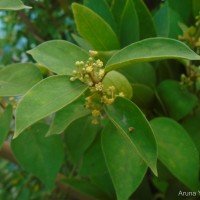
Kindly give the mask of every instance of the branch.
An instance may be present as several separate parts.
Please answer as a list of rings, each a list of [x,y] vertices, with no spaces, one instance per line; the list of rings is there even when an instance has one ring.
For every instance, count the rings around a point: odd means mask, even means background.
[[[41,43],[45,41],[40,34],[37,29],[34,25],[30,20],[26,14],[22,11],[18,11],[17,13],[19,17],[23,20],[27,27],[27,30],[30,31],[30,32],[36,40],[40,42]]]
[[[56,185],[59,189],[65,193],[69,194],[69,195],[78,199],[85,200],[92,200],[91,198],[87,197],[83,194],[76,191],[68,186],[62,182],[62,180],[68,178],[62,174],[58,173],[57,177],[56,178]],[[15,158],[13,153],[8,142],[5,142],[0,150],[0,157],[4,158],[5,159],[18,165],[20,165],[19,164]]]

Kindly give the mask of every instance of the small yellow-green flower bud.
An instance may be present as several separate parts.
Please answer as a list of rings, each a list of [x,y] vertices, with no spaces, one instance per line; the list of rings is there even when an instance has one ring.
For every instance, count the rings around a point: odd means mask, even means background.
[[[93,71],[93,67],[92,66],[88,66],[86,69],[87,72],[89,73]]]
[[[92,122],[92,124],[96,125],[99,124],[98,120],[97,119],[93,119]]]
[[[95,57],[98,53],[98,52],[93,50],[89,50],[89,53],[91,57]]]
[[[75,65],[78,67],[80,64],[80,62],[78,61],[76,61]]]
[[[100,116],[101,112],[99,110],[95,109],[92,111],[92,116],[96,117]]]
[[[104,69],[100,69],[98,74],[100,79],[101,78],[104,76],[105,72],[105,70]]]
[[[103,67],[103,62],[102,61],[98,59],[96,62],[96,63],[99,68]]]
[[[14,97],[9,97],[9,101],[14,101]]]
[[[114,102],[114,99],[112,98],[107,100],[107,104],[110,105]]]
[[[84,65],[84,62],[82,61],[81,60],[79,64],[82,66]]]
[[[75,77],[71,77],[70,80],[71,81],[75,81],[77,79]]]
[[[91,86],[89,87],[93,86],[93,82],[89,81],[91,82],[88,82],[88,86]]]
[[[109,88],[108,88],[110,91],[114,91],[115,89],[115,87],[113,86],[109,86]]]
[[[126,97],[125,96],[123,92],[120,92],[118,96],[122,97]]]
[[[103,90],[103,86],[101,82],[100,82],[96,84],[95,85],[95,89],[98,91],[102,91]]]
[[[92,57],[88,57],[90,58],[88,59],[90,62],[94,60],[93,59]]]

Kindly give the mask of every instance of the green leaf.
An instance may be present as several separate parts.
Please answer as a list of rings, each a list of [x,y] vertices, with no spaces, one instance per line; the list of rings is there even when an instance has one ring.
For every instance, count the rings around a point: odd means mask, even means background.
[[[157,36],[162,37],[168,37],[169,35],[170,28],[169,25],[169,9],[168,2],[163,3],[165,4],[161,4],[160,8],[158,9],[154,15],[153,19],[154,21],[157,33]]]
[[[155,70],[151,64],[149,63],[139,63],[131,65],[117,70],[121,73],[128,79],[130,83],[137,83],[144,84],[149,86],[154,87],[156,83],[156,75]]]
[[[158,157],[161,162],[171,171],[171,173],[187,186],[191,189],[195,191],[199,189],[199,157],[197,149],[185,130],[175,121],[168,118],[160,117],[152,120],[151,125],[154,131],[158,145]]]
[[[53,188],[56,176],[64,160],[64,150],[61,139],[58,135],[56,135],[49,137],[44,137],[48,129],[48,125],[38,123],[34,125],[25,131],[16,139],[12,140],[11,145],[15,157],[22,166],[28,171],[32,173],[43,181],[47,187],[51,189]]]
[[[108,172],[103,154],[101,144],[101,138],[98,134],[95,140],[85,153],[84,156],[83,162],[79,172],[79,175],[84,176],[90,176],[103,175]]]
[[[127,139],[127,138],[123,136],[119,130],[117,130],[115,126],[110,122],[104,129],[102,135],[102,146],[108,169],[115,188],[118,200],[125,200],[129,199],[130,195],[135,191],[141,182],[147,170],[147,166],[143,161]]]
[[[9,133],[11,121],[12,119],[12,106],[9,105],[9,107],[8,105],[2,114],[0,114],[0,150],[1,148],[1,147],[6,138],[8,133]]]
[[[134,2],[138,17],[139,21],[140,38],[140,40],[151,37],[155,37],[156,35],[155,27],[154,24],[151,13],[150,12],[143,1],[144,0],[134,0]]]
[[[0,71],[0,96],[17,96],[25,94],[29,89],[42,79],[42,76],[40,71],[36,66],[36,65],[29,63],[23,63],[18,64],[15,64],[9,65],[4,68],[1,70]]]
[[[192,2],[193,8],[192,6],[193,10],[193,15],[195,18],[198,14],[199,16],[200,5],[199,0],[192,0]]]
[[[137,13],[134,4],[132,0],[127,0],[123,11],[121,16],[120,23],[120,37],[122,45],[122,46],[126,46],[130,44],[139,40],[139,23]]]
[[[166,107],[167,111],[168,111],[170,116],[177,120],[179,120],[184,117],[188,114],[194,109],[198,102],[198,101],[197,97],[189,92],[186,87],[182,86],[181,86],[179,82],[174,80],[165,80],[160,83],[157,89],[159,97],[160,97]]]
[[[21,0],[1,0],[0,3],[0,10],[18,10],[30,8],[32,7],[25,6]]]
[[[83,199],[89,198],[91,200],[112,200],[109,197],[96,187],[97,186],[88,181],[84,180],[71,178],[72,179],[66,179],[62,181],[69,186],[71,188],[72,188],[79,193],[83,194],[81,195]]]
[[[61,109],[69,104],[75,100],[87,89],[85,85],[78,81],[72,82],[70,80],[70,76],[58,75],[57,76],[53,76],[45,79],[41,81],[37,84],[30,90],[29,90],[21,100],[16,109],[16,127],[15,131],[14,138],[18,136],[25,129],[39,120]]]
[[[93,183],[100,189],[106,193],[110,198],[111,199],[116,199],[116,195],[114,187],[110,176],[108,172],[107,173],[94,176],[90,177],[92,183]]]
[[[81,101],[81,99],[77,99],[77,100],[68,105],[57,112],[55,114],[53,121],[50,126],[47,136],[54,134],[59,134],[63,132],[73,121],[86,115],[89,114],[90,111],[84,107],[84,101]]]
[[[122,13],[126,3],[126,1],[122,0],[114,0],[113,2],[112,0],[111,6],[111,10],[112,12],[116,22],[119,22],[122,15]]]
[[[110,50],[119,49],[119,42],[116,35],[112,29],[107,22],[106,22],[98,15],[95,12],[84,6],[73,2],[72,7],[76,24],[77,28],[79,34],[92,45],[94,49],[99,50]],[[97,26],[98,23],[98,28]]]
[[[120,132],[122,135],[137,153],[146,163],[151,169],[154,173],[155,174],[157,174],[156,164],[157,158],[157,148],[155,139],[153,133],[149,124],[143,113],[140,110],[135,104],[128,100],[120,97],[117,97],[113,104],[104,108],[109,118]]]
[[[186,118],[186,119],[182,121],[182,125],[186,130],[189,134],[197,148],[200,154],[200,142],[199,138],[200,132],[200,112],[198,112],[194,114]]]
[[[94,140],[96,136],[98,129],[99,128],[91,123],[91,118],[90,118],[87,116],[78,119],[72,122],[66,130],[65,133],[65,143],[67,147],[69,153],[74,163],[79,164],[82,158],[83,160],[83,155],[88,148]]]
[[[100,0],[102,1],[96,0],[84,0],[84,5],[91,9],[92,10],[101,17],[110,25],[115,32],[116,32],[116,30],[117,26],[111,11],[110,10],[109,6],[106,0]]]
[[[184,2],[181,0],[175,0],[177,1],[172,0],[168,0],[168,1],[170,8],[172,8],[175,12],[179,14],[183,21],[187,24],[190,20],[190,18],[192,14],[192,0],[184,0]],[[199,0],[198,3],[199,5]]]
[[[28,51],[38,63],[43,65],[47,67],[49,70],[54,72],[58,74],[63,74],[72,75],[73,70],[75,67],[75,62],[78,61],[85,61],[87,60],[89,56],[87,52],[79,47],[69,42],[62,40],[54,40],[46,42],[45,42],[41,44],[33,49]]]
[[[132,101],[138,106],[142,108],[152,108],[152,104],[154,100],[155,97],[154,90],[148,86],[147,85],[135,83],[136,84],[132,84],[133,92]]]
[[[152,38],[143,40],[132,44],[124,48],[113,55],[106,65],[106,71],[110,71],[119,68],[121,68],[128,65],[140,62],[146,62],[165,59],[179,59],[200,60],[200,56],[195,53],[187,46],[183,43],[173,39],[163,38],[158,38]]]
[[[165,2],[155,14],[154,17],[154,21],[156,26],[157,34],[160,37],[169,37],[173,38],[178,39],[178,35],[181,35],[182,33],[181,29],[178,24],[182,22],[182,20],[179,15],[168,6],[168,2]]]
[[[89,43],[79,36],[77,35],[72,33],[71,35],[72,37],[80,47],[87,51],[94,49],[93,48]]]

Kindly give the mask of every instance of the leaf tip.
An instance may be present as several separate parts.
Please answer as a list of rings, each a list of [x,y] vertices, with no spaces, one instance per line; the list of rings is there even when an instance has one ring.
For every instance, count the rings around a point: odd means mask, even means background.
[[[14,132],[14,134],[12,138],[12,139],[16,139],[18,137],[19,133],[18,132]]]
[[[31,55],[32,55],[32,50],[28,50],[28,51],[25,52]]]
[[[153,169],[151,169],[155,176],[158,177],[158,172],[156,167]]]

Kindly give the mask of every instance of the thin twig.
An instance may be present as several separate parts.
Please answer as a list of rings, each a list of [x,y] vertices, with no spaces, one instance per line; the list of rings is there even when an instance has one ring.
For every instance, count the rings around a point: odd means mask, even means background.
[[[34,25],[30,20],[28,16],[22,11],[18,11],[17,13],[19,17],[23,20],[27,27],[27,29],[34,37],[37,41],[41,42],[41,43],[45,41],[42,37],[40,33],[39,33],[37,29]]]

